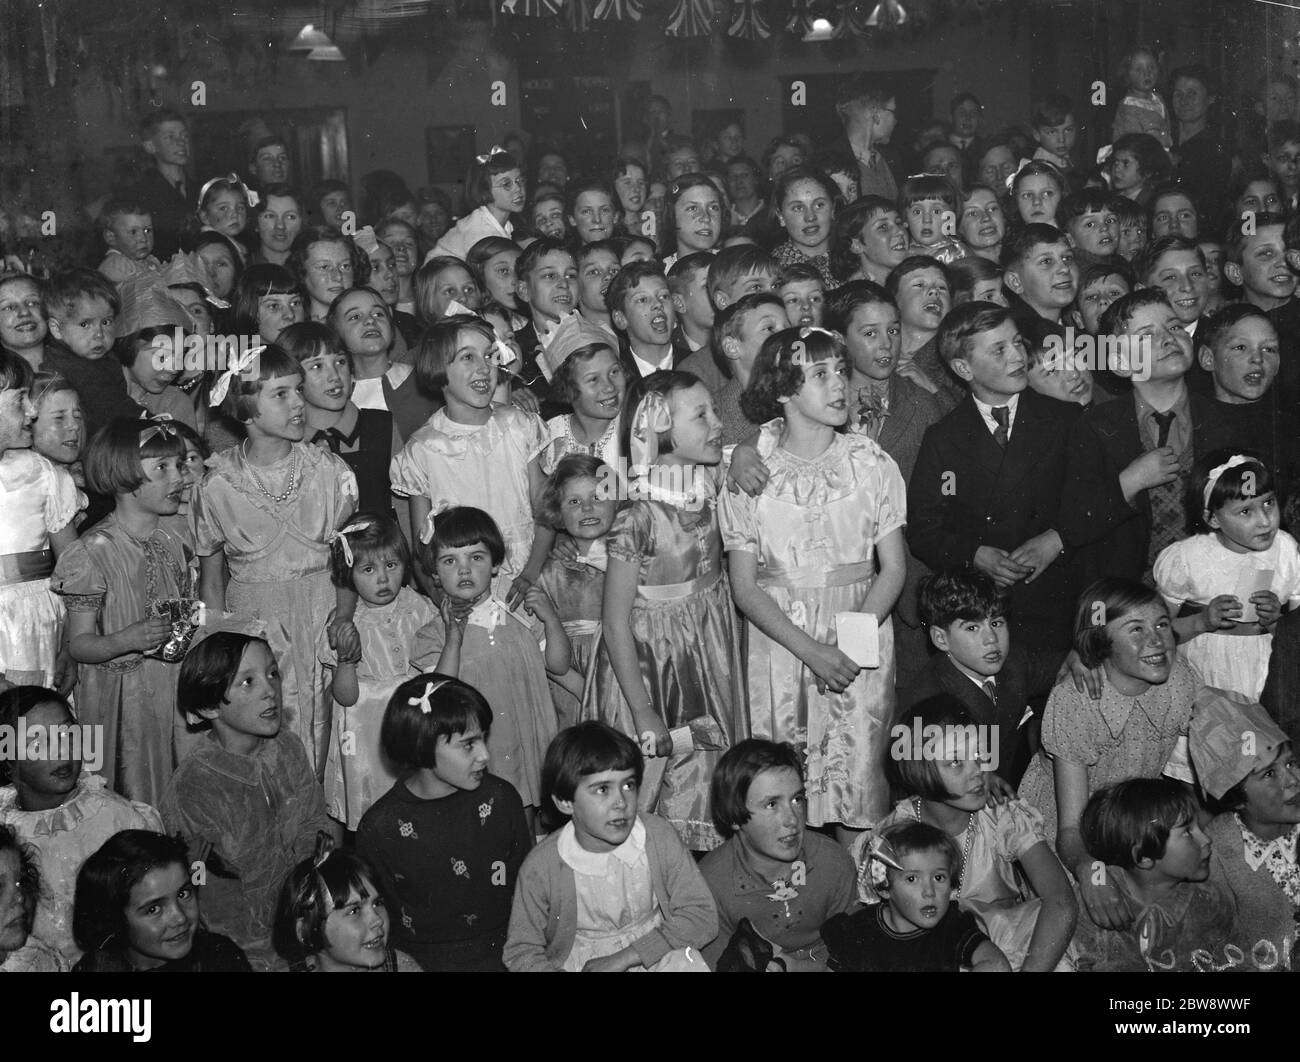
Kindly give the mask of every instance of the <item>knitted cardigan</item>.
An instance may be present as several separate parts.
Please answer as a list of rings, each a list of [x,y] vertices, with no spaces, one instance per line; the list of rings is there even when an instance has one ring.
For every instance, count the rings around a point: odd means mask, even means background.
[[[1243,971],[1272,970],[1286,972],[1297,963],[1294,941],[1297,929],[1293,905],[1265,867],[1253,872],[1245,861],[1243,839],[1235,813],[1218,815],[1205,830],[1212,842],[1212,878],[1219,880],[1234,897],[1237,919],[1236,940],[1244,953]]]

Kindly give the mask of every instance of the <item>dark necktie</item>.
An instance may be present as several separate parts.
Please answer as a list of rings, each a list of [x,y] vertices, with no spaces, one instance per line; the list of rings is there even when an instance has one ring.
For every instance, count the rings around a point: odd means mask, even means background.
[[[1158,427],[1158,436],[1157,447],[1163,447],[1167,445],[1172,423],[1176,415],[1174,411],[1170,410],[1163,413],[1154,411],[1153,415]]]
[[[1009,427],[1010,411],[1008,406],[992,407],[991,413],[997,424],[994,434],[994,439],[1002,449],[1007,448],[1009,441]]]
[[[997,696],[997,687],[994,679],[988,677],[982,684],[983,691],[988,698],[996,707],[998,699]]]

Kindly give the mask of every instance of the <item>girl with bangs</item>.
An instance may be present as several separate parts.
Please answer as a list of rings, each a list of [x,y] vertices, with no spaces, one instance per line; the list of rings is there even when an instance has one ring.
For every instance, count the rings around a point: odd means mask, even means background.
[[[748,695],[752,735],[795,745],[806,757],[808,820],[813,826],[836,824],[842,840],[868,827],[888,810],[888,787],[883,775],[886,730],[894,707],[893,631],[890,614],[902,589],[906,567],[906,489],[897,465],[869,436],[842,431],[849,415],[846,350],[840,335],[813,327],[780,331],[765,341],[740,403],[755,424],[784,418],[766,463],[771,473],[761,495],[722,493],[718,507],[736,603],[748,619]],[[839,629],[848,613],[878,628],[879,665],[868,669],[843,650],[848,633]]]
[[[302,738],[318,780],[323,776],[330,723],[325,671],[315,652],[320,626],[330,621],[332,644],[343,627],[355,638],[350,619],[356,600],[352,590],[332,585],[329,574],[331,537],[357,508],[358,492],[355,476],[340,457],[304,441],[306,426],[302,366],[281,348],[273,345],[246,352],[214,383],[209,401],[242,425],[248,435],[243,443],[215,455],[194,500],[193,524],[201,568],[202,601],[218,615],[227,610],[265,622],[270,643],[284,669],[284,711],[289,726]]]

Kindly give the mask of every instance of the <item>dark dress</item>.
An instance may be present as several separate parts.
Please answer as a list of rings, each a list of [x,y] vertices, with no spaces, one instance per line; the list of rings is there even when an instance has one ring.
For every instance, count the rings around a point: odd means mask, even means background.
[[[242,950],[229,938],[200,928],[196,933],[190,953],[182,959],[167,962],[144,972],[156,973],[179,972],[210,973],[217,972],[251,972],[251,967]],[[139,971],[129,962],[121,945],[110,941],[108,946],[85,953],[73,968],[73,972],[122,973]]]
[[[389,470],[393,444],[393,418],[389,411],[360,408],[352,433],[346,435],[336,428],[319,430],[310,438],[312,443],[325,446],[347,464],[356,478],[359,494],[358,511],[395,516],[390,486]]]

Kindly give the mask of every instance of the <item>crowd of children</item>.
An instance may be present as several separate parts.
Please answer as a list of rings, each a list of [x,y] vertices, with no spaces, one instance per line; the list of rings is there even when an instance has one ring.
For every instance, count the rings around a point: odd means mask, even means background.
[[[258,143],[247,176],[212,177],[190,202],[186,120],[159,109],[140,130],[154,169],[100,206],[104,259],[47,276],[0,274],[0,728],[0,968],[7,970],[591,971],[1294,970],[1300,907],[1300,563],[1291,493],[1300,475],[1300,218],[1296,84],[1284,76],[1266,86],[1255,140],[1220,137],[1208,114],[1218,89],[1204,67],[1164,71],[1141,47],[1125,59],[1109,149],[1095,166],[1080,156],[1076,104],[1057,91],[1032,103],[1033,137],[987,133],[970,92],[914,143],[918,175],[893,178],[895,97],[887,82],[855,76],[837,97],[846,140],[819,154],[797,129],[753,160],[734,121],[702,152],[653,100],[650,136],[592,174],[568,173],[563,154],[513,135],[477,159],[458,221],[446,196],[373,181],[358,214],[342,181],[295,189],[285,142]]]

